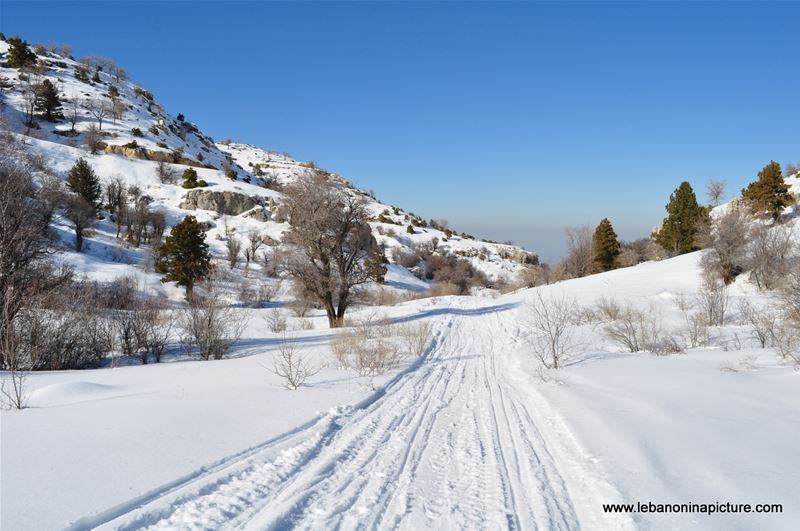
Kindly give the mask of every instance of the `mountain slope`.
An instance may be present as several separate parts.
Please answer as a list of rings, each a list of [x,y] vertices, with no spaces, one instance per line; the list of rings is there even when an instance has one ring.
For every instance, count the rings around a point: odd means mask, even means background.
[[[98,82],[91,81],[94,70],[90,67],[85,82],[76,77],[76,69],[83,68],[79,62],[50,53],[38,56],[40,66],[36,72],[23,74],[17,69],[0,67],[0,76],[3,80],[1,128],[25,134],[24,141],[47,160],[63,175],[78,158],[85,157],[104,182],[118,176],[128,185],[136,185],[153,200],[152,206],[165,214],[169,227],[191,212],[208,225],[212,252],[219,257],[224,257],[225,224],[241,236],[255,230],[269,241],[280,242],[288,225],[273,218],[282,197],[281,188],[314,170],[311,164],[244,144],[215,143],[196,126],[182,117],[170,115],[150,92],[123,77],[117,79],[108,63],[99,60]],[[451,233],[444,227],[433,227],[418,217],[380,202],[339,176],[330,174],[352,193],[365,197],[374,218],[371,224],[376,239],[386,247],[389,262],[395,262],[402,252],[411,253],[416,245],[438,241],[438,253],[463,256],[493,281],[510,280],[528,263],[537,262],[536,255],[514,246],[478,241],[467,235]],[[87,253],[77,256],[69,252],[67,259],[91,276],[98,275],[108,278],[125,271],[119,263],[140,263],[146,259],[145,249],[132,249],[118,238],[110,222],[100,223],[96,237],[90,238]],[[30,85],[45,78],[53,82],[64,102],[65,119],[54,124],[37,118],[35,128],[26,127],[26,99],[31,92]],[[208,182],[208,188],[188,191],[175,184],[158,182],[155,172],[158,160],[168,161],[179,176],[186,168],[195,167],[199,178]],[[101,131],[102,149],[95,155],[86,150],[90,127],[101,125],[87,107],[112,106],[114,99],[123,111],[117,120],[110,111],[102,121]],[[227,192],[234,203],[246,203],[254,207],[244,211],[213,206],[208,198],[193,205],[185,199],[191,195],[210,198],[207,192]],[[395,285],[416,285],[411,275],[398,266],[391,269],[403,279]],[[69,229],[62,219],[59,227],[66,244],[70,241]],[[75,133],[71,132],[70,116],[74,110],[76,114]],[[0,41],[0,54],[7,54],[9,44]],[[416,225],[413,235],[407,231],[412,222]],[[406,265],[418,274],[420,268]],[[220,217],[228,209],[226,220]]]

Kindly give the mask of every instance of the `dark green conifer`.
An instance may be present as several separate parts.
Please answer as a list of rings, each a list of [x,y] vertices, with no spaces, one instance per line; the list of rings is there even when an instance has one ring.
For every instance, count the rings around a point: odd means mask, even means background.
[[[794,202],[789,192],[789,187],[785,182],[782,174],[780,165],[773,160],[758,173],[758,180],[749,184],[742,192],[742,197],[755,214],[766,214],[777,220],[785,208]]]
[[[35,63],[37,58],[35,53],[29,49],[28,43],[17,36],[13,36],[6,41],[10,46],[8,53],[8,66],[15,68],[22,68]]]
[[[69,189],[83,197],[92,207],[96,208],[102,195],[102,188],[98,177],[86,160],[81,157],[70,170],[68,174],[67,182]]]
[[[616,234],[610,221],[605,217],[597,227],[594,233],[592,241],[595,262],[601,271],[607,271],[615,268],[617,258],[620,253],[620,245]]]
[[[36,87],[35,102],[36,109],[41,112],[46,120],[51,121],[55,121],[63,116],[61,111],[62,105],[58,95],[58,92],[54,84],[50,80],[46,79]]]
[[[191,299],[194,284],[208,277],[212,270],[211,257],[205,238],[205,234],[194,216],[186,216],[179,224],[174,227],[159,249],[159,255],[155,267],[156,272],[165,274],[162,282],[174,281],[179,285],[185,287],[187,299]]]
[[[664,220],[661,227],[654,235],[654,240],[669,253],[677,255],[693,251],[698,249],[697,238],[701,226],[708,218],[708,211],[699,205],[690,183],[684,181],[679,186],[670,196],[670,200],[666,207],[668,215]]]

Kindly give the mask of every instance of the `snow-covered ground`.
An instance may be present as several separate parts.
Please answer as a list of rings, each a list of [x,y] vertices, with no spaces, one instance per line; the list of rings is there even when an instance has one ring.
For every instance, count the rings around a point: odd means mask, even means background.
[[[451,297],[419,300],[381,309],[384,315],[401,321],[427,319],[435,323],[434,339],[426,355],[373,383],[331,365],[298,391],[287,391],[264,366],[274,353],[276,337],[253,325],[232,359],[31,375],[32,409],[2,413],[2,507],[4,529],[111,528],[313,528],[331,527],[617,529],[794,529],[800,509],[800,462],[795,437],[800,416],[800,373],[778,359],[774,351],[745,345],[741,351],[706,348],[668,356],[622,353],[600,335],[595,324],[581,325],[577,338],[581,346],[564,369],[542,372],[525,339],[528,305],[537,290],[547,296],[567,296],[588,307],[601,296],[652,308],[669,330],[680,325],[674,298],[698,290],[699,252],[675,258],[498,297]],[[783,503],[782,515],[615,515],[603,513],[602,504],[637,501],[659,503]],[[317,315],[315,330],[293,332],[304,351],[330,362],[329,332]],[[762,300],[744,280],[732,287],[732,299]],[[715,334],[733,333],[738,328],[730,324]]]

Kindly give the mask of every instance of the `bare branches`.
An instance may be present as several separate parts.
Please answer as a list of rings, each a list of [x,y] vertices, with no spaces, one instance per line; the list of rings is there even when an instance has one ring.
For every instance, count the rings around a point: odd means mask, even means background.
[[[364,199],[342,190],[323,173],[315,172],[310,176],[301,179],[287,189],[287,198],[283,207],[292,227],[287,239],[294,249],[286,263],[286,268],[295,280],[304,286],[303,292],[312,295],[325,310],[331,327],[342,326],[345,313],[350,303],[351,290],[356,286],[368,282],[372,277],[364,262],[372,250],[376,248],[376,243],[367,222],[369,218]]]
[[[205,293],[193,295],[179,322],[179,328],[181,332],[181,341],[189,351],[196,350],[198,356],[203,360],[222,359],[241,336],[247,324],[247,317],[245,313],[225,303],[220,289],[211,282],[205,282]]]
[[[320,366],[312,366],[306,357],[301,353],[292,339],[288,339],[285,335],[278,344],[278,351],[277,355],[273,355],[273,368],[269,370],[285,380],[287,388],[291,390],[296,390],[306,382],[311,377],[317,374],[324,367]]]
[[[105,100],[100,98],[92,98],[84,100],[83,107],[92,116],[98,121],[98,129],[102,131],[103,120],[111,114],[113,110],[111,104]]]
[[[536,291],[533,300],[525,305],[531,317],[525,324],[529,334],[529,338],[535,354],[545,367],[555,369],[562,367],[573,346],[574,316],[577,305],[575,301],[564,296],[544,299],[540,291]]]

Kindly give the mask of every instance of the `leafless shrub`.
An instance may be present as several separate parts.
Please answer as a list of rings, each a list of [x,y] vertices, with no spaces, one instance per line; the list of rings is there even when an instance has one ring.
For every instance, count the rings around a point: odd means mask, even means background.
[[[200,358],[205,360],[216,359],[222,359],[233,345],[239,340],[247,324],[247,317],[245,313],[225,303],[220,289],[210,281],[204,283],[205,293],[194,295],[180,318],[178,326],[181,333],[181,341],[188,352],[195,351]]]
[[[734,333],[733,337],[729,339],[726,339],[721,342],[723,350],[727,352],[728,351],[736,350],[737,351],[742,350],[742,346],[741,339],[738,334],[739,333]]]
[[[526,304],[530,317],[524,324],[528,332],[527,336],[535,354],[545,367],[549,369],[557,369],[563,366],[573,347],[574,315],[577,306],[577,302],[564,296],[545,299],[538,290],[531,301]]]
[[[783,359],[792,362],[795,366],[800,366],[800,327],[793,319],[782,319],[778,324],[775,330],[774,337],[774,346]]]
[[[297,322],[296,329],[301,330],[314,330],[314,322],[310,319],[304,318],[300,318]]]
[[[705,318],[709,326],[723,326],[729,303],[729,299],[728,286],[720,279],[714,276],[710,276],[706,275],[699,293],[697,301],[701,310],[705,314]]]
[[[725,213],[717,218],[699,234],[700,245],[707,249],[703,255],[701,264],[706,275],[717,275],[725,284],[729,284],[745,269],[746,256],[751,218],[745,209],[740,207],[737,203],[732,203]]]
[[[2,380],[0,380],[0,393],[4,398],[3,402],[0,406],[7,408],[22,409],[26,408],[29,398],[29,392],[27,388],[27,382],[28,370],[26,367],[26,362],[22,359],[10,359],[10,363],[7,366],[6,371],[2,376]]]
[[[433,324],[429,321],[418,321],[416,322],[410,322],[400,326],[398,330],[401,339],[405,348],[406,355],[410,357],[420,357],[425,353],[432,340]]]
[[[311,377],[317,374],[322,368],[322,366],[312,366],[305,356],[301,354],[295,343],[284,335],[283,339],[278,344],[278,354],[273,357],[273,365],[272,372],[286,381],[287,388],[291,390],[296,390],[306,382]]]
[[[263,279],[251,282],[244,280],[239,283],[239,288],[238,297],[243,306],[255,308],[260,307],[265,304],[271,302],[277,294],[279,287],[279,283],[273,283]]]
[[[795,257],[790,271],[784,278],[779,288],[778,293],[779,299],[785,307],[786,315],[787,319],[794,322],[800,329],[800,257]]]
[[[414,251],[405,252],[400,248],[394,248],[392,252],[392,260],[399,265],[406,268],[413,268],[419,266],[420,262],[422,258],[418,252]]]
[[[510,284],[515,288],[523,287],[528,288],[536,287],[547,283],[547,274],[545,268],[539,265],[530,265],[521,269],[517,276],[516,283]]]
[[[685,334],[690,348],[695,348],[707,345],[709,341],[708,324],[706,313],[697,309],[698,305],[697,300],[691,299],[680,293],[675,302],[683,317]]]
[[[764,224],[759,224],[752,231],[747,255],[746,266],[750,271],[750,277],[760,289],[775,289],[790,272],[796,246],[793,236],[793,232],[790,226],[786,225],[769,226]]]
[[[653,308],[643,311],[628,305],[623,307],[618,318],[604,326],[603,332],[606,337],[622,346],[631,352],[650,351],[658,354],[671,352],[677,343],[671,338],[662,337],[662,330],[660,321]]]
[[[467,260],[451,254],[446,255],[436,254],[430,254],[425,260],[425,277],[437,283],[445,283],[454,286],[458,289],[458,295],[463,295],[469,293],[470,289],[474,287],[485,287],[489,284],[486,276],[481,271],[474,268],[471,263]]]
[[[459,287],[448,282],[435,282],[423,293],[423,297],[436,297],[447,296],[460,295],[461,291]]]
[[[350,368],[350,355],[357,347],[357,339],[352,330],[340,329],[336,333],[330,343],[330,348],[339,368],[344,369]]]
[[[87,149],[93,154],[102,149],[103,149],[104,145],[103,140],[102,142],[100,131],[94,124],[90,124],[84,134],[84,142]]]
[[[623,308],[617,301],[612,298],[607,298],[603,295],[598,301],[595,306],[595,313],[600,321],[605,322],[611,322],[622,318]]]
[[[358,303],[369,306],[391,306],[399,303],[405,300],[403,296],[395,290],[388,288],[379,286],[372,288],[372,287],[356,291],[354,300]]]
[[[372,315],[361,321],[350,323],[352,327],[348,330],[341,330],[331,342],[331,349],[340,367],[345,368],[353,368],[362,376],[374,376],[382,374],[386,371],[397,366],[404,356],[394,341],[394,328],[389,322],[382,318]]]
[[[168,163],[164,161],[159,161],[155,168],[155,174],[158,180],[163,184],[175,184],[177,180],[177,171]]]
[[[757,308],[747,299],[741,299],[739,302],[739,317],[742,323],[748,326],[752,338],[757,341],[761,348],[766,348],[774,345],[775,341],[776,331],[780,321],[780,317],[778,313],[767,307]]]
[[[285,332],[287,327],[287,319],[278,308],[274,308],[264,316],[264,320],[271,333],[278,333]]]

